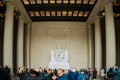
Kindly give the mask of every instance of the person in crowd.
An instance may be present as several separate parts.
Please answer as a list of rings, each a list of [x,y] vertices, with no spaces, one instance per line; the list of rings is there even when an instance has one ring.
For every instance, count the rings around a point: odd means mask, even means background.
[[[114,80],[120,80],[120,73],[118,67],[115,67],[113,70],[115,77],[114,75]]]
[[[44,80],[54,80],[52,78],[54,75],[53,71],[50,69],[48,69],[47,72],[44,77]]]
[[[86,75],[87,80],[91,80],[92,73],[92,69],[90,68],[88,68],[87,73],[87,77]]]
[[[11,80],[10,75],[10,69],[7,65],[3,68],[4,72],[4,76],[5,80]]]
[[[105,80],[107,80],[107,76],[108,78],[107,74],[109,70],[106,66],[105,71]]]
[[[27,79],[30,75],[27,67],[24,72],[23,79],[23,80],[27,80]]]
[[[41,80],[39,77],[39,72],[38,72],[33,69],[30,70],[30,75],[29,79],[32,80]]]
[[[114,80],[114,74],[112,66],[108,71],[107,74],[107,79],[110,80]]]
[[[45,69],[43,70],[46,75],[47,73],[47,68],[43,68]]]
[[[51,76],[52,80],[57,80],[57,77],[54,72]]]
[[[55,68],[53,72],[54,72],[55,75],[57,75],[57,69]]]
[[[57,80],[68,80],[68,77],[64,74],[64,70],[61,68],[60,67],[57,71],[57,78],[58,76]]]
[[[100,71],[100,80],[105,80],[105,69],[103,67]]]
[[[80,69],[80,72],[77,78],[77,80],[86,80],[86,76],[85,71],[84,69]]]
[[[118,68],[118,75],[119,75],[118,79],[120,79],[120,68]]]
[[[25,77],[27,76],[27,69],[25,67],[20,67],[20,68],[18,68],[18,76],[20,80],[23,80],[24,77],[24,75]],[[26,75],[26,76],[25,75]]]
[[[69,80],[77,80],[78,74],[77,70],[73,68],[73,69],[69,71],[68,76]]]
[[[40,73],[38,74],[41,80],[43,80],[44,79],[45,73],[43,69],[42,68],[41,66],[38,71]]]
[[[44,77],[44,80],[56,80],[57,77],[56,72],[55,70],[48,69],[48,70]]]
[[[96,68],[94,68],[92,77],[93,79],[94,80],[98,79],[97,78],[97,72]]]
[[[48,69],[48,71],[45,67],[44,69],[44,74],[45,72],[44,76],[44,80],[52,80],[47,78],[49,77],[50,76],[50,72],[52,72],[51,69]]]

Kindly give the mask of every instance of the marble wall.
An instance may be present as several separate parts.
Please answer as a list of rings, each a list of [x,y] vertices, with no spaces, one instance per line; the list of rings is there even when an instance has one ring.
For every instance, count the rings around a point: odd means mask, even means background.
[[[50,50],[52,49],[56,49],[58,44],[60,44],[62,49],[68,49],[69,54],[69,58],[70,68],[75,67],[79,69],[80,68],[87,68],[88,60],[88,56],[87,37],[87,30],[86,23],[76,22],[34,22],[32,23],[31,34],[31,67],[48,67],[48,65],[50,61]]]

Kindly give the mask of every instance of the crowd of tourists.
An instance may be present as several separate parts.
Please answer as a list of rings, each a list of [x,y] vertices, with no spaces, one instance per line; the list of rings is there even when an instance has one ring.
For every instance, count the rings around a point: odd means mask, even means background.
[[[99,77],[98,75],[97,77],[98,71],[95,69],[90,69],[92,68],[86,69],[80,69],[79,71],[74,68],[69,70],[64,70],[60,68],[61,69],[53,69],[55,70],[49,69],[42,69],[41,67],[37,69],[32,69],[28,70],[27,68],[24,67],[20,68],[19,67],[18,75],[20,79],[21,80],[96,80],[98,76],[100,80],[120,80],[120,68],[116,67],[113,68],[112,66],[110,69],[106,69],[102,68],[100,71]]]
[[[28,69],[24,67],[18,68],[17,76],[18,76],[20,80],[97,80],[98,77],[99,79],[100,80],[120,80],[120,68],[119,68],[116,66],[114,67],[109,68],[111,69],[103,68],[99,71],[98,71],[94,68],[95,69],[87,68],[89,69],[84,69],[76,70],[75,68],[68,70],[63,70],[62,68],[51,70],[53,69],[44,69],[40,67],[41,68],[36,68]],[[2,67],[0,65],[0,80],[11,80],[10,77],[10,68],[8,66]]]

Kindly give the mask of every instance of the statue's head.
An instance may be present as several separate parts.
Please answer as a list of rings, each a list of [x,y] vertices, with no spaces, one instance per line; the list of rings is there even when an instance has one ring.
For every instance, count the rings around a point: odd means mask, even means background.
[[[58,48],[61,48],[61,46],[62,45],[58,44]]]

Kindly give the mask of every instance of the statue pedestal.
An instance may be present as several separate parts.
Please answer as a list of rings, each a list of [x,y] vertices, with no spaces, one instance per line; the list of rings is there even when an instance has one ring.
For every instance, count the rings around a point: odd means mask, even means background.
[[[56,69],[61,68],[66,70],[67,68],[67,70],[70,69],[69,63],[61,62],[50,62],[49,64],[49,68],[52,69]]]

